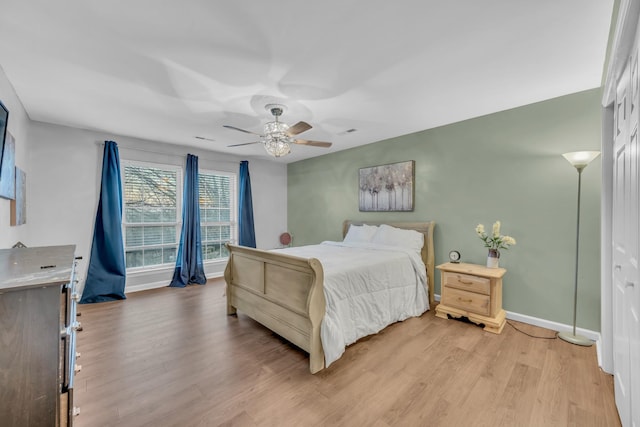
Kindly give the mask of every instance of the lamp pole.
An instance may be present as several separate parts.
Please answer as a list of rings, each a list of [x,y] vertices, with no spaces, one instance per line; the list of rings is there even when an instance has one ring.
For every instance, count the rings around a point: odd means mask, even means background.
[[[590,346],[594,343],[586,337],[576,334],[577,304],[579,261],[579,245],[580,223],[581,187],[581,176],[584,169],[589,163],[599,155],[599,152],[576,152],[563,154],[563,155],[576,169],[578,173],[577,217],[576,226],[575,268],[574,277],[573,326],[572,333],[566,332],[559,332],[558,337],[563,340],[570,343],[583,346]]]

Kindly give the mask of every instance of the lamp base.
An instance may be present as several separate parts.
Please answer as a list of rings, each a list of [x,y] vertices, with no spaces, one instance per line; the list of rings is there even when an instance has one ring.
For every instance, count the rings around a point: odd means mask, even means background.
[[[557,334],[559,338],[567,342],[577,345],[584,346],[588,347],[593,345],[593,341],[592,341],[585,337],[580,335],[575,335],[569,332],[561,332]]]

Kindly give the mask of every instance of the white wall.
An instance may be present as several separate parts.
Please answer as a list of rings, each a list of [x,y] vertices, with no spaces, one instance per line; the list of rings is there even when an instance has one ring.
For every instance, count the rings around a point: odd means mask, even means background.
[[[99,194],[104,140],[113,140],[118,143],[121,161],[130,160],[185,166],[186,155],[190,153],[199,156],[199,168],[233,172],[238,172],[241,158],[189,147],[171,145],[85,130],[36,122],[31,122],[30,169],[28,176],[28,216],[29,232],[26,244],[32,246],[67,244],[77,244],[77,254],[84,257],[80,271],[83,279],[89,260],[96,210]],[[273,248],[278,246],[278,237],[287,227],[287,178],[286,165],[262,160],[249,159],[257,243],[258,248]],[[130,274],[127,279],[127,291],[167,285],[172,278],[173,267],[144,274]],[[206,271],[208,278],[222,275],[225,262],[208,264]]]
[[[28,189],[30,177],[30,165],[28,159],[28,148],[30,144],[29,132],[29,125],[30,121],[26,112],[17,96],[13,87],[7,78],[2,68],[0,66],[0,99],[9,111],[8,127],[8,131],[14,136],[16,145],[16,165],[21,169],[27,173],[27,201],[29,197]],[[9,248],[14,245],[17,241],[25,241],[29,222],[29,211],[27,207],[27,225],[10,227],[10,201],[6,199],[0,198],[0,248]]]

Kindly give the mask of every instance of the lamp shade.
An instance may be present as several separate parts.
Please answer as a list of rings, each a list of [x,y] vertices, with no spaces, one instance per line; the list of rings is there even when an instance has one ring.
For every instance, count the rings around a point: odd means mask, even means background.
[[[574,152],[563,153],[563,156],[570,164],[578,169],[583,169],[591,162],[600,155],[600,151],[578,151]]]

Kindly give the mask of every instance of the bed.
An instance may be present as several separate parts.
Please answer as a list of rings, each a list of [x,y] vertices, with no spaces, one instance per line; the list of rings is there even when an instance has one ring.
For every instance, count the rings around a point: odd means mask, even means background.
[[[229,258],[225,271],[227,306],[227,314],[232,315],[239,310],[310,354],[310,373],[317,373],[333,361],[336,352],[331,348],[333,356],[326,365],[323,345],[322,332],[330,328],[321,328],[327,314],[332,312],[333,306],[327,307],[325,296],[325,269],[317,256],[309,256],[314,249],[310,247],[291,248],[295,251],[302,252],[304,256],[291,255],[291,250],[263,250],[228,244]],[[423,235],[419,256],[426,280],[419,282],[424,288],[425,308],[434,307],[434,265],[433,236],[434,222],[367,222],[346,220],[343,224],[343,238],[353,224],[358,229],[368,226],[390,226],[399,229],[416,231]],[[413,315],[420,315],[414,306],[409,312],[414,314],[400,313],[400,317],[392,313],[382,327]],[[326,253],[342,251],[347,244],[323,242],[331,246],[318,252],[320,257],[326,257]],[[328,261],[332,266],[327,271],[327,284],[333,283],[336,264]],[[362,336],[368,335],[367,331],[357,331]],[[346,345],[354,341],[351,335]],[[385,256],[383,251],[375,256]],[[373,248],[382,251],[388,248]],[[392,270],[384,274],[394,274]]]

